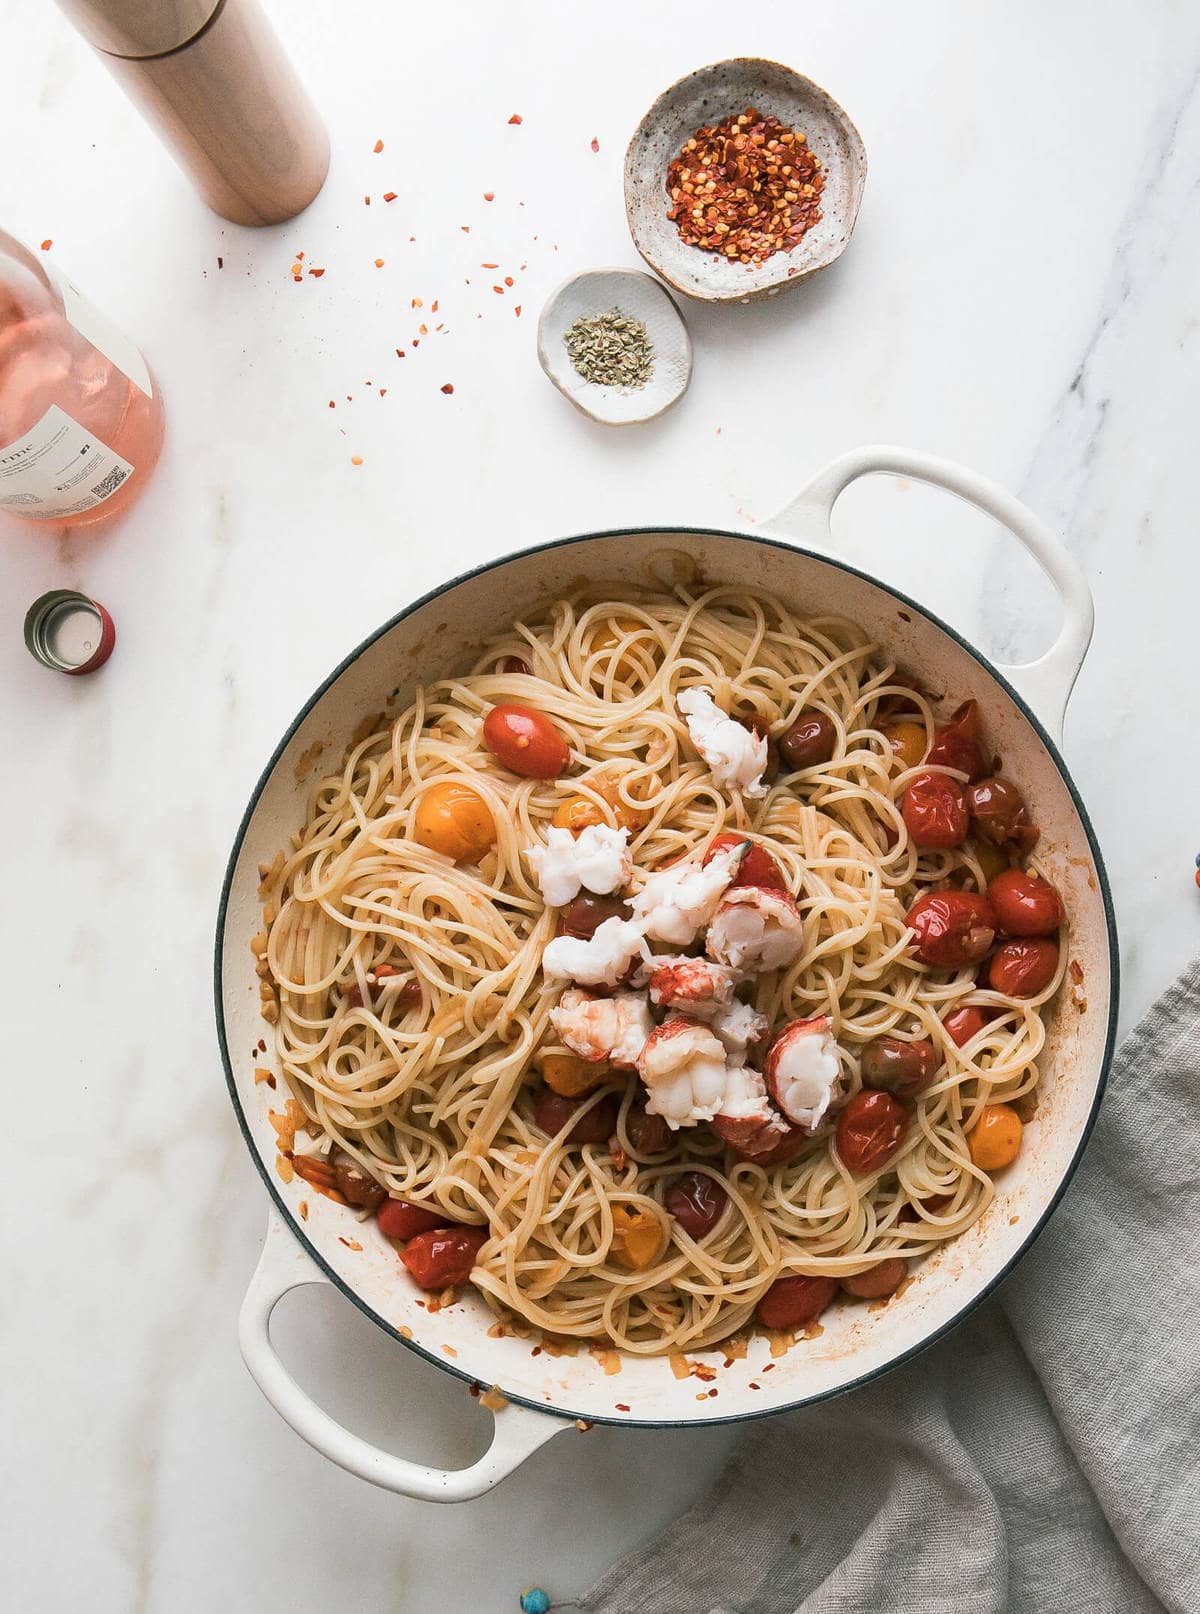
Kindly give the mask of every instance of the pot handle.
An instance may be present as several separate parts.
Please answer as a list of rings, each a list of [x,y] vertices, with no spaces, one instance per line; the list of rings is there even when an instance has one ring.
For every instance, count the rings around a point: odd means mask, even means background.
[[[1063,621],[1057,640],[1040,659],[1020,666],[1002,666],[998,669],[1027,701],[1056,741],[1061,740],[1065,708],[1091,639],[1094,617],[1092,597],[1084,572],[1056,534],[1024,504],[992,481],[958,464],[934,456],[894,446],[875,445],[852,450],[829,463],[770,524],[827,545],[832,541],[830,524],[834,503],[851,483],[864,475],[884,473],[908,477],[943,489],[965,500],[1006,527],[1024,546],[1058,590],[1063,606]]]
[[[411,1462],[380,1449],[344,1428],[301,1388],[281,1361],[270,1339],[270,1317],[278,1301],[294,1287],[330,1281],[296,1242],[274,1211],[270,1211],[265,1243],[239,1315],[239,1340],[243,1359],[263,1394],[285,1421],[318,1452],[349,1472],[387,1490],[426,1501],[457,1502],[477,1498],[493,1488],[552,1437],[571,1426],[567,1421],[511,1404],[494,1414],[494,1436],[488,1451],[474,1464],[459,1471],[446,1471]]]

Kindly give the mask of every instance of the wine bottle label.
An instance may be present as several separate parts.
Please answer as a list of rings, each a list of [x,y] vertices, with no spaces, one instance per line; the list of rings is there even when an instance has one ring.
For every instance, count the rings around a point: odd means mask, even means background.
[[[61,271],[47,267],[47,272],[62,296],[65,316],[70,324],[148,397],[153,397],[153,387],[148,368],[140,351],[101,311],[97,309]]]
[[[32,429],[21,438],[0,449],[0,507],[26,518],[55,520],[78,514],[104,503],[133,472],[134,467],[57,405],[51,405]]]

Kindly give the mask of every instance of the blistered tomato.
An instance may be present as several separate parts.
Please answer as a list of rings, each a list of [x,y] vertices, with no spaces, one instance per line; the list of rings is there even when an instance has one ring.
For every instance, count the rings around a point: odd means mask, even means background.
[[[1056,941],[1042,937],[1029,937],[1006,942],[994,953],[989,964],[988,981],[993,990],[1009,996],[1024,998],[1037,996],[1050,985],[1058,969],[1059,949]]]
[[[992,776],[971,784],[967,791],[968,809],[982,837],[996,846],[1012,844],[1022,853],[1029,853],[1038,841],[1040,832],[1030,819],[1023,796],[1015,784],[1000,776]]]
[[[483,727],[484,744],[502,765],[521,776],[542,779],[556,778],[568,767],[569,751],[566,740],[545,715],[532,709],[514,704],[502,704],[494,707],[485,720]]]
[[[727,1193],[712,1177],[703,1172],[694,1171],[683,1173],[672,1181],[664,1196],[665,1209],[692,1239],[699,1240],[709,1233],[719,1220],[727,1202]]]
[[[783,871],[772,855],[756,842],[750,840],[749,848],[742,860],[732,882],[733,886],[753,885],[783,890],[788,889]],[[734,831],[724,831],[715,837],[702,859],[705,866],[719,853],[748,841],[749,837]]]
[[[933,738],[926,760],[930,764],[952,768],[965,773],[971,782],[982,778],[986,770],[981,746],[982,728],[977,702],[972,699],[959,706],[946,723],[935,726]]]
[[[1034,872],[1008,868],[989,884],[988,897],[995,911],[1001,931],[1007,935],[1023,937],[1052,935],[1058,931],[1064,920],[1064,907],[1060,896],[1054,885]]]
[[[871,1299],[881,1299],[891,1296],[900,1286],[907,1274],[907,1262],[900,1257],[885,1258],[863,1272],[841,1279],[842,1289],[856,1298]]]
[[[974,892],[947,890],[924,894],[915,901],[906,916],[905,924],[915,932],[914,955],[920,961],[934,966],[955,969],[982,959],[992,946],[997,928],[996,917],[986,896]]]
[[[655,1155],[663,1153],[671,1145],[673,1136],[666,1121],[661,1115],[649,1113],[642,1104],[635,1104],[627,1116],[626,1131],[632,1148],[642,1155]]]
[[[600,925],[610,918],[624,916],[627,910],[623,901],[615,895],[602,896],[582,891],[576,898],[561,911],[558,926],[558,933],[586,940],[591,938]]]
[[[915,845],[922,849],[950,849],[958,846],[967,838],[969,819],[963,787],[947,774],[921,773],[913,777],[905,792],[901,809],[903,820]]]
[[[472,1227],[434,1229],[412,1237],[401,1255],[401,1260],[419,1286],[428,1291],[439,1291],[465,1282],[474,1266],[479,1250],[489,1236],[488,1229]]]
[[[797,771],[825,763],[831,759],[836,747],[836,729],[832,720],[822,712],[811,711],[802,713],[794,722],[775,737],[782,762],[791,770]]]
[[[491,811],[477,792],[459,781],[446,780],[433,783],[418,800],[413,820],[413,838],[421,844],[456,861],[477,861],[496,842],[496,827]]]
[[[913,1099],[934,1081],[939,1062],[938,1055],[931,1041],[921,1039],[909,1041],[892,1036],[882,1036],[866,1044],[861,1055],[861,1073],[865,1086],[888,1092],[901,1099]]]
[[[900,721],[885,725],[882,730],[901,771],[916,767],[924,760],[927,746],[927,734],[924,724],[910,721]]]
[[[1013,1108],[1005,1103],[985,1106],[968,1136],[969,1149],[973,1163],[982,1170],[994,1172],[1012,1163],[1020,1149],[1023,1131],[1021,1120]]]
[[[389,1199],[377,1210],[376,1219],[381,1232],[387,1237],[402,1240],[410,1239],[418,1234],[453,1225],[453,1219],[442,1210],[400,1199]]]
[[[861,1175],[878,1171],[891,1159],[900,1147],[909,1126],[909,1114],[900,1103],[888,1093],[865,1088],[854,1096],[840,1113],[836,1130],[837,1151],[842,1161],[852,1172]]]
[[[544,1082],[555,1093],[566,1098],[579,1098],[587,1095],[609,1079],[609,1066],[605,1060],[595,1061],[587,1060],[572,1052],[547,1051],[540,1056],[540,1069]]]
[[[607,1141],[615,1130],[619,1104],[614,1095],[607,1095],[577,1119],[566,1135],[565,1142],[572,1145],[597,1144]],[[537,1100],[534,1117],[537,1127],[549,1136],[556,1136],[582,1108],[588,1099],[562,1096],[545,1086]]]
[[[962,1048],[989,1023],[994,1016],[994,1011],[987,1010],[977,1005],[967,1005],[952,1011],[945,1016],[942,1023],[948,1037],[957,1047]]]
[[[804,1327],[815,1320],[832,1302],[838,1291],[838,1281],[832,1278],[795,1275],[779,1278],[759,1301],[756,1310],[756,1318],[761,1325],[771,1330],[791,1330]]]

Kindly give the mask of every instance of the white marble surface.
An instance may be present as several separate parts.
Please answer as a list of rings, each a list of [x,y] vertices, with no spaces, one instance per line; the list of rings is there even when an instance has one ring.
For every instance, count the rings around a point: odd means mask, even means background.
[[[7,852],[2,950],[10,1013],[0,1389],[7,1477],[0,1546],[14,1609],[119,1611],[508,1609],[531,1579],[566,1599],[700,1489],[733,1437],[603,1432],[556,1442],[486,1501],[445,1511],[379,1494],[319,1460],[270,1412],[237,1359],[234,1319],[265,1223],[265,1198],[234,1128],[214,1044],[208,958],[223,856],[260,763],[300,702],[342,653],[419,589],[515,544],[602,525],[766,519],[829,456],[861,441],[892,440],[962,459],[1018,490],[1064,531],[1096,587],[1097,637],[1068,718],[1066,749],[1108,857],[1122,926],[1127,1026],[1196,950],[1200,915],[1190,864],[1200,838],[1195,655],[1200,568],[1195,539],[1200,17],[1188,3],[1014,0],[778,9],[743,26],[729,5],[533,5],[285,7],[289,45],[331,122],[335,158],[326,191],[300,221],[260,234],[222,225],[195,200],[108,78],[45,0],[1,0],[0,89],[4,223],[52,254],[145,347],[168,399],[169,443],[154,487],[118,531],[99,539],[4,533],[0,553],[0,674],[8,768],[0,806]],[[625,230],[619,173],[626,136],[657,91],[701,62],[744,52],[774,56],[807,71],[841,99],[863,132],[872,165],[857,235],[836,269],[770,305],[688,311],[697,364],[688,398],[658,424],[621,435],[587,424],[538,373],[533,337],[541,299],[571,269],[636,260]],[[846,552],[908,587],[992,648],[1027,651],[1050,631],[1042,585],[982,524],[938,496],[878,483],[847,495],[837,523]],[[277,1333],[299,1376],[354,1426],[413,1456],[459,1463],[482,1437],[457,1385],[395,1350],[336,1297],[306,1293],[285,1302]],[[117,617],[119,648],[102,675],[72,682],[40,669],[24,653],[20,617],[36,593],[65,583],[92,591]],[[448,327],[400,362],[420,318]],[[293,286],[292,252],[328,272]]]

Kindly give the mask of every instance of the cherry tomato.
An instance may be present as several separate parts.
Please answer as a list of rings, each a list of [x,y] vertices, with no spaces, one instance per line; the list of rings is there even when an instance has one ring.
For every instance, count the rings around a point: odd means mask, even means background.
[[[788,1163],[812,1141],[812,1134],[802,1127],[787,1121],[787,1130],[771,1148],[763,1150],[750,1146],[729,1145],[738,1159],[750,1161],[766,1170]]]
[[[727,1194],[722,1186],[705,1173],[694,1171],[680,1174],[667,1189],[664,1198],[665,1209],[691,1238],[699,1240],[708,1234],[719,1220],[727,1202]]]
[[[873,1040],[864,1047],[861,1058],[861,1071],[864,1083],[868,1087],[885,1091],[901,1099],[913,1099],[933,1082],[939,1063],[938,1055],[933,1043],[927,1040],[908,1041],[892,1036],[883,1036]]]
[[[436,1229],[444,1229],[453,1225],[453,1219],[440,1209],[400,1199],[388,1199],[377,1209],[376,1220],[381,1232],[387,1237],[400,1240],[407,1240],[419,1234]]]
[[[532,677],[532,668],[528,662],[521,657],[509,656],[502,660],[499,666],[499,672],[506,674],[519,674]]]
[[[986,771],[981,745],[982,729],[977,702],[972,699],[959,706],[945,724],[935,726],[933,740],[926,758],[927,763],[956,769],[966,774],[970,782],[981,779]]]
[[[336,1147],[332,1152],[331,1161],[334,1171],[337,1188],[349,1204],[357,1208],[376,1209],[387,1200],[387,1190],[373,1178],[348,1151]]]
[[[906,770],[917,766],[924,760],[927,746],[927,733],[924,724],[911,721],[901,721],[884,725],[882,731],[901,770]]]
[[[618,1113],[618,1103],[615,1095],[607,1095],[577,1120],[568,1132],[564,1141],[569,1145],[598,1144],[607,1141],[614,1132]],[[548,1086],[543,1088],[537,1100],[534,1117],[537,1127],[551,1137],[557,1135],[586,1102],[587,1098],[572,1098],[557,1094]]]
[[[973,1163],[979,1168],[990,1172],[1002,1169],[1015,1159],[1021,1146],[1023,1127],[1017,1112],[1010,1105],[1001,1103],[985,1107],[968,1136],[968,1144]]]
[[[496,826],[491,811],[476,791],[455,779],[434,782],[420,797],[413,818],[412,834],[417,842],[456,861],[477,861],[496,842]]]
[[[836,1132],[837,1151],[842,1161],[852,1172],[861,1175],[879,1171],[900,1147],[909,1125],[908,1111],[887,1092],[864,1088],[850,1100],[839,1116]]]
[[[989,884],[988,895],[997,916],[1000,930],[1007,935],[1025,937],[1055,934],[1064,921],[1064,908],[1060,895],[1053,884],[1033,872],[1012,868],[999,875]]]
[[[913,777],[906,790],[901,809],[903,820],[915,845],[922,849],[949,849],[960,845],[966,838],[970,826],[963,787],[946,774],[920,773]]]
[[[626,911],[624,903],[617,896],[602,896],[582,891],[576,898],[561,911],[558,923],[558,933],[586,940],[591,938],[599,926],[609,918],[623,916]]]
[[[793,1275],[777,1279],[759,1301],[756,1310],[756,1318],[763,1327],[774,1330],[792,1330],[804,1327],[815,1320],[832,1302],[838,1291],[838,1281],[834,1278]]]
[[[783,871],[772,855],[756,842],[752,841],[732,881],[732,887],[750,885],[782,890],[788,889]],[[723,831],[715,837],[702,859],[705,866],[719,853],[746,842],[749,837],[734,831]]]
[[[946,890],[926,893],[916,900],[906,916],[905,924],[915,932],[914,956],[920,961],[938,967],[957,969],[966,964],[978,962],[988,953],[995,938],[998,921],[985,895],[966,891]]]
[[[499,704],[490,711],[483,725],[484,745],[503,766],[524,777],[547,779],[558,777],[569,764],[569,750],[565,739],[544,714],[516,704]]]
[[[569,829],[577,837],[585,828],[607,822],[602,809],[592,800],[583,796],[572,796],[563,801],[554,812],[551,823],[556,827]]]
[[[997,846],[1012,844],[1025,854],[1036,845],[1040,833],[1030,819],[1024,799],[1018,787],[1010,781],[998,775],[982,779],[970,785],[967,791],[968,809],[981,837]]]
[[[468,1279],[480,1249],[490,1235],[486,1228],[472,1227],[458,1227],[432,1230],[418,1234],[410,1240],[401,1255],[401,1260],[419,1286],[427,1291],[437,1291],[464,1283]]]
[[[1058,968],[1059,948],[1056,941],[1043,937],[1032,937],[1008,941],[996,950],[989,963],[988,982],[993,990],[1009,996],[1024,998],[1036,996],[1052,982]]]
[[[544,1083],[558,1095],[570,1098],[584,1097],[609,1079],[609,1066],[605,1060],[591,1061],[571,1052],[551,1050],[541,1054],[539,1064]]]
[[[661,1154],[670,1146],[673,1136],[665,1119],[661,1115],[648,1113],[642,1104],[637,1104],[629,1112],[626,1122],[626,1130],[631,1145],[639,1154],[652,1155]]]
[[[962,1048],[992,1020],[995,1012],[976,1005],[965,1005],[952,1011],[944,1017],[942,1024],[948,1037],[957,1047]]]
[[[779,751],[784,764],[794,772],[825,763],[832,758],[836,745],[836,729],[832,719],[822,712],[810,711],[802,714],[776,738]]]
[[[889,1297],[896,1292],[907,1275],[907,1261],[898,1257],[884,1259],[863,1272],[841,1279],[841,1286],[844,1291],[857,1298],[875,1300]]]
[[[1009,857],[1003,847],[981,837],[976,840],[972,849],[982,872],[985,883],[989,883],[1010,866]]]

